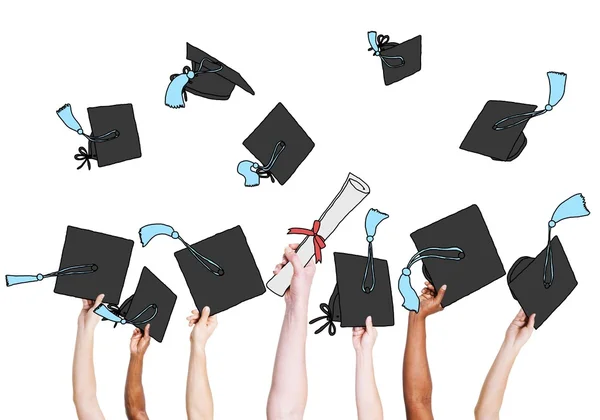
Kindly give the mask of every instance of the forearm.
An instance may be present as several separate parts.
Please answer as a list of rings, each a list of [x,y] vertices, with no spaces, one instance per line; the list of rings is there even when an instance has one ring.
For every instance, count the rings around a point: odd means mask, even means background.
[[[356,356],[356,368],[355,389],[358,420],[379,420],[383,419],[383,410],[375,379],[372,352],[370,351],[357,351]]]
[[[307,380],[305,352],[307,329],[307,305],[289,305],[286,309],[276,355],[271,388],[267,405],[267,416],[269,420],[288,419],[302,419],[307,399]]]
[[[518,354],[518,350],[511,344],[505,341],[496,357],[483,385],[475,411],[475,416],[477,420],[498,419],[500,410],[511,369]]]
[[[104,418],[100,409],[96,395],[96,384],[93,359],[94,331],[83,328],[78,328],[74,354],[72,375],[73,389],[73,399],[78,417],[83,420],[92,419],[102,419]]]
[[[193,343],[191,347],[187,382],[186,403],[187,416],[189,420],[212,420],[214,411],[212,395],[209,383],[207,371],[205,349],[203,348],[196,348]]]
[[[126,414],[129,419],[141,420],[149,418],[146,413],[144,390],[142,383],[143,361],[143,356],[131,355],[127,375],[125,391],[125,400]]]
[[[404,357],[403,368],[403,389],[406,411],[408,420],[417,419],[433,419],[431,404],[432,390],[432,382],[428,362],[426,350],[426,326],[425,317],[410,311],[408,323],[407,338]]]

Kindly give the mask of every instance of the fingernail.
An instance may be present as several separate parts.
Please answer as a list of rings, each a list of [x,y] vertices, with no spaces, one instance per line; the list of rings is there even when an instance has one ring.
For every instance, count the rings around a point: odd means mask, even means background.
[[[292,251],[292,249],[288,246],[286,247],[285,248],[284,253],[287,254],[291,253]]]
[[[444,284],[441,288],[441,290],[446,290],[447,286],[445,285]]]

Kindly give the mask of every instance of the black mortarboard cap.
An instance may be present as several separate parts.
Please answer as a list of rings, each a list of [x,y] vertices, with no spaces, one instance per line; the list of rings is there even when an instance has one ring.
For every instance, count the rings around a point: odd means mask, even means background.
[[[527,315],[536,314],[534,327],[538,329],[566,299],[578,284],[558,236],[555,236],[551,241],[553,260],[554,280],[551,286],[547,288],[544,286],[543,277],[547,249],[542,250],[535,258],[523,257],[517,260],[509,271],[507,278],[509,287],[513,296],[519,303]]]
[[[369,51],[373,51],[373,55],[381,59],[385,85],[390,85],[416,73],[421,70],[422,36],[420,35],[402,43],[391,42],[389,36],[385,35],[379,35],[374,31],[369,31],[368,36],[370,46]]]
[[[445,307],[474,292],[503,276],[505,271],[483,217],[477,205],[471,206],[412,233],[411,237],[419,251],[433,248],[433,250],[422,254],[423,272],[428,281],[438,290],[444,283],[448,287],[441,305]],[[427,254],[431,255],[448,256],[451,258],[427,258]],[[439,248],[458,249],[449,251],[439,250]]]
[[[189,244],[183,240],[177,231],[170,226],[162,224],[153,224],[145,226],[140,229],[140,238],[144,246],[154,237],[158,235],[167,235],[174,239],[178,239],[187,247],[174,253],[187,283],[197,308],[201,311],[204,306],[209,306],[213,315],[231,308],[245,301],[263,294],[266,290],[259,271],[240,225],[193,244]]]
[[[88,108],[88,114],[92,133],[86,135],[80,125],[73,115],[70,104],[66,104],[56,112],[66,126],[88,139],[88,151],[82,146],[74,157],[79,161],[83,161],[78,170],[86,164],[91,169],[90,160],[97,160],[99,167],[106,166],[141,157],[141,147],[132,105],[126,104]]]
[[[95,300],[98,295],[105,294],[104,301],[113,304],[118,304],[125,280],[131,256],[134,241],[118,237],[70,226],[68,226],[59,267],[57,271],[45,274],[29,275],[6,275],[7,286],[39,281],[51,277],[57,277],[54,292],[56,293],[84,299]]]
[[[184,99],[187,100],[186,92],[209,99],[220,100],[228,100],[231,94],[236,85],[240,87],[244,90],[254,95],[254,91],[240,74],[223,63],[205,52],[187,43],[187,59],[191,61],[191,67],[185,66],[181,74],[175,74],[171,75],[171,81],[165,97],[165,105],[175,108],[185,107]]]
[[[468,132],[460,147],[462,149],[490,157],[494,160],[503,161],[511,161],[517,158],[526,146],[527,140],[523,131],[530,119],[550,111],[561,100],[564,93],[566,78],[566,73],[547,72],[550,85],[550,93],[548,103],[542,110],[536,111],[536,105],[494,100],[488,101]]]
[[[114,305],[103,305],[97,308],[95,312],[106,320],[115,322],[115,326],[119,324],[131,324],[143,331],[146,324],[150,323],[150,336],[159,342],[163,340],[177,297],[167,286],[146,267],[144,267],[141,274],[135,293],[123,302],[120,306]]]
[[[262,164],[246,160],[238,164],[238,171],[245,179],[245,186],[254,186],[259,184],[261,178],[266,178],[270,177],[272,181],[276,179],[281,185],[285,184],[315,146],[312,140],[287,110],[282,103],[278,103],[275,107],[250,135],[246,139],[243,144]]]

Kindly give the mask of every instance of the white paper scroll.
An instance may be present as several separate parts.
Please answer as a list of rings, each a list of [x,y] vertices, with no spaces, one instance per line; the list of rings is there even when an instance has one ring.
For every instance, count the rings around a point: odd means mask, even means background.
[[[343,186],[337,195],[319,219],[321,223],[319,233],[325,240],[335,231],[338,226],[362,201],[370,192],[369,186],[362,180],[350,172]],[[271,278],[267,283],[267,288],[277,295],[282,296],[290,285],[293,272],[292,264],[286,264],[279,273]],[[315,254],[314,246],[312,238],[306,237],[300,244],[296,251],[303,265],[307,265]]]

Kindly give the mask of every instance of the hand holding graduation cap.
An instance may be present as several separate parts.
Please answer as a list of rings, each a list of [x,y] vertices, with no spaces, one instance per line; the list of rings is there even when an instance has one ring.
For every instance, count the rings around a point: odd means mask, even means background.
[[[434,286],[430,282],[426,281],[425,284],[426,287],[422,289],[421,294],[419,297],[420,305],[420,309],[417,315],[421,316],[424,318],[435,313],[439,312],[443,310],[441,303],[444,297],[447,288],[445,284],[440,288],[439,292],[436,293]]]
[[[131,356],[138,356],[143,357],[150,344],[151,339],[150,332],[150,325],[149,323],[145,325],[143,334],[139,328],[135,327],[130,343],[130,348]]]
[[[372,351],[377,337],[377,330],[373,325],[372,316],[367,316],[365,323],[366,327],[353,327],[353,331],[352,340],[354,348],[357,352],[362,351]]]
[[[105,295],[101,294],[97,296],[96,301],[92,301],[87,299],[82,299],[83,305],[82,309],[78,318],[78,329],[89,329],[93,331],[100,320],[102,318],[93,312],[102,302]]]
[[[189,322],[189,326],[194,326],[194,327],[190,335],[190,339],[194,347],[204,349],[206,343],[216,328],[218,324],[216,315],[210,316],[210,308],[207,306],[203,308],[202,313],[197,310],[193,310],[191,315],[186,318]]]
[[[300,244],[291,244],[285,248],[283,258],[280,264],[277,265],[273,271],[276,276],[288,262],[293,266],[293,273],[290,286],[285,292],[284,297],[287,305],[291,305],[298,304],[307,305],[311,287],[316,267],[313,258],[305,267],[295,251]]]
[[[528,317],[522,309],[521,309],[509,326],[506,332],[505,339],[505,343],[518,350],[526,343],[531,336],[534,328],[535,318],[535,313]]]

